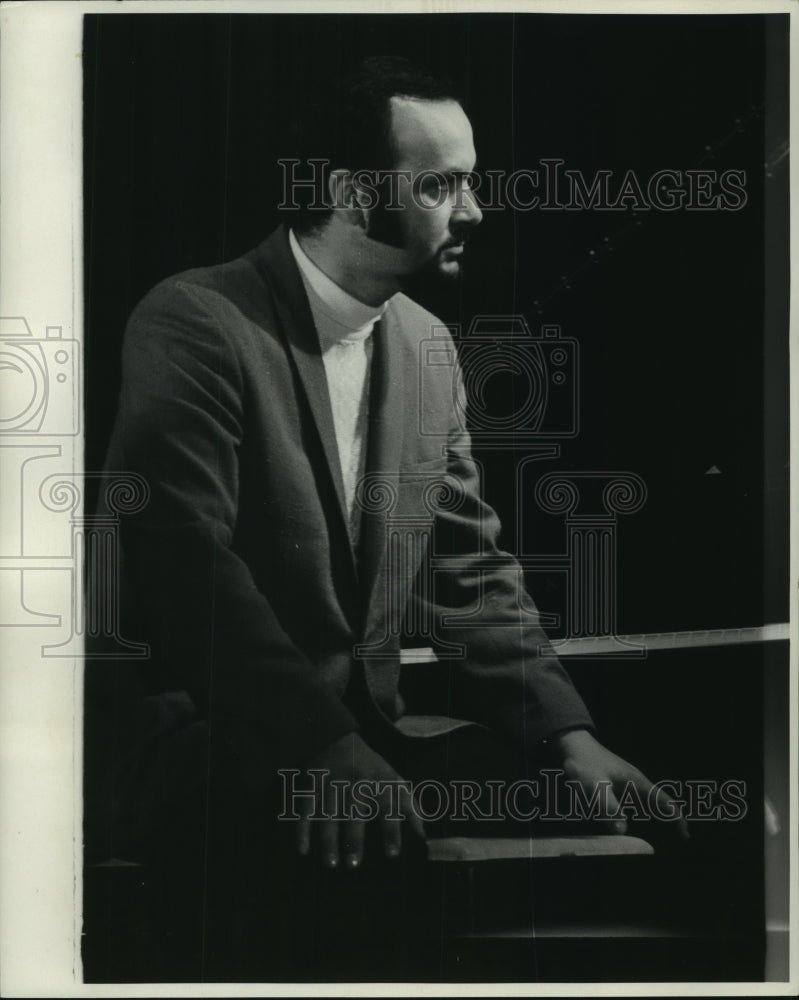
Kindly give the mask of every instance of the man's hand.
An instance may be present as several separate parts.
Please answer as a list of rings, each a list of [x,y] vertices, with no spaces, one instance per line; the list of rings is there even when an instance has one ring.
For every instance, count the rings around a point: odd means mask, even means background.
[[[356,868],[363,862],[367,822],[378,822],[384,854],[389,858],[399,857],[402,847],[402,822],[408,823],[408,832],[424,840],[424,826],[413,809],[411,788],[384,759],[369,747],[357,733],[350,732],[326,747],[307,763],[305,770],[322,772],[325,778],[314,782],[316,794],[313,802],[305,801],[301,807],[296,840],[298,851],[304,855],[310,852],[313,827],[323,863],[332,868],[338,867],[342,857],[347,868]],[[352,800],[353,789],[359,792],[357,801]]]
[[[620,796],[624,801],[626,789],[630,793],[637,793],[637,799],[649,808],[651,814],[670,822],[676,822],[677,831],[683,839],[688,839],[687,823],[680,813],[679,804],[661,788],[655,788],[652,782],[635,767],[606,748],[587,730],[579,729],[556,734],[550,739],[550,743],[559,755],[567,778],[579,782],[589,797],[602,782],[607,788],[606,813],[603,818],[610,822],[615,833],[624,834],[627,830],[627,820],[619,814]]]

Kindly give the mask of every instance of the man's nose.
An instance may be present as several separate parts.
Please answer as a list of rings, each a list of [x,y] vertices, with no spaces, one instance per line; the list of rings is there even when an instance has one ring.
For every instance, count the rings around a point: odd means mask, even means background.
[[[478,225],[482,221],[483,215],[473,191],[468,188],[464,188],[460,191],[460,195],[455,204],[454,214],[459,222],[474,226]]]

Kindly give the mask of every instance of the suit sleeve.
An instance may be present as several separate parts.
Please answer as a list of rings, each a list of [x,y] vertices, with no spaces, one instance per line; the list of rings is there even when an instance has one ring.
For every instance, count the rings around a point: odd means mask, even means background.
[[[226,337],[227,305],[222,297],[177,281],[156,288],[133,313],[126,332],[123,354],[123,389],[108,461],[109,469],[138,472],[149,483],[150,500],[142,512],[122,519],[121,534],[126,577],[133,589],[148,638],[172,686],[185,687],[208,720],[211,739],[225,740],[252,785],[268,781],[278,767],[298,767],[313,753],[358,725],[332,689],[318,675],[313,663],[288,639],[268,601],[256,586],[247,565],[233,547],[238,501],[238,455],[246,417],[246,401],[236,353]]]
[[[437,567],[432,580],[437,638],[464,645],[466,654],[457,672],[460,694],[469,717],[485,724],[531,753],[544,738],[566,728],[594,728],[590,714],[557,657],[538,621],[538,611],[525,589],[523,571],[514,557],[498,548],[500,525],[496,512],[482,500],[478,468],[471,454],[470,436],[450,408],[446,474],[454,481],[454,501],[438,512],[433,533]],[[461,373],[455,369],[456,391],[465,403]],[[468,623],[456,619],[469,614]]]

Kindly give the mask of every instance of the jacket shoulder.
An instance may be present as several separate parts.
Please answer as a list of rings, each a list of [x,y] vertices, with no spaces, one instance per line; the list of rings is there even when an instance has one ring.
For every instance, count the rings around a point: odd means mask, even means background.
[[[390,299],[389,308],[393,319],[397,321],[406,337],[413,345],[417,344],[422,340],[435,336],[449,337],[448,329],[441,319],[404,294],[398,293]]]
[[[174,310],[182,312],[193,302],[197,306],[215,311],[227,308],[246,308],[248,303],[256,301],[263,304],[268,288],[253,263],[251,255],[245,255],[227,263],[188,269],[164,278],[146,293],[133,310],[132,319],[155,312],[168,313]]]

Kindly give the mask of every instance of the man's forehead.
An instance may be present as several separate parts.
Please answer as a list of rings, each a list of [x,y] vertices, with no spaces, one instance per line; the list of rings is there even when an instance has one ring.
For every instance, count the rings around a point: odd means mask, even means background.
[[[397,153],[397,167],[406,168],[448,170],[471,170],[474,163],[474,151],[472,129],[468,118],[460,105],[455,100],[443,100],[437,101],[397,97],[392,97],[390,101],[393,140]]]

